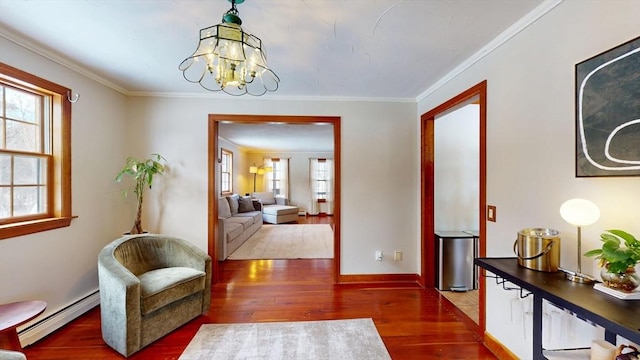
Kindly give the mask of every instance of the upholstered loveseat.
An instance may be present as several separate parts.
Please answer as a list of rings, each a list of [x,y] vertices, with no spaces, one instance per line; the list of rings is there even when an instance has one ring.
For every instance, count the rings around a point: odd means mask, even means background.
[[[218,260],[223,261],[252,235],[262,227],[263,219],[260,209],[260,204],[247,197],[241,197],[238,195],[223,197],[218,199]]]
[[[262,215],[263,221],[272,224],[278,224],[292,222],[297,222],[299,209],[297,206],[289,205],[288,199],[280,197],[274,197],[274,194],[270,192],[255,192],[250,196],[259,201],[262,207]]]
[[[102,337],[107,344],[124,356],[128,356],[179,327],[194,318],[209,311],[211,291],[211,257],[199,248],[185,240],[161,235],[129,235],[116,240],[104,247],[98,256],[98,271],[100,294],[101,320]]]

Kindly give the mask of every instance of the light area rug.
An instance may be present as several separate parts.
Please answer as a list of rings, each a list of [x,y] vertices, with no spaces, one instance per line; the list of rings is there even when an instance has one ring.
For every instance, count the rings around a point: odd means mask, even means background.
[[[307,224],[305,225],[283,224],[281,225],[264,225],[227,258],[231,260],[276,259],[332,258],[333,258],[333,230],[329,224]]]
[[[295,360],[302,359],[379,360],[391,358],[371,318],[358,319],[292,322],[276,322],[233,324],[203,324],[178,360],[215,359],[234,360],[249,359],[288,359]]]

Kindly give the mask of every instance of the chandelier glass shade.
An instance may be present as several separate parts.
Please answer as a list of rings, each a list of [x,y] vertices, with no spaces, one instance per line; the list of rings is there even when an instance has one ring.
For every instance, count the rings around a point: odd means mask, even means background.
[[[187,81],[200,84],[204,88],[211,91],[223,91],[228,94],[237,96],[247,94],[258,96],[262,95],[269,91],[277,90],[280,79],[267,65],[265,50],[259,38],[243,30],[241,26],[242,22],[238,15],[236,4],[241,3],[245,0],[229,0],[233,7],[223,15],[222,23],[205,28],[200,30],[200,39],[198,47],[192,55],[183,60],[179,67]]]

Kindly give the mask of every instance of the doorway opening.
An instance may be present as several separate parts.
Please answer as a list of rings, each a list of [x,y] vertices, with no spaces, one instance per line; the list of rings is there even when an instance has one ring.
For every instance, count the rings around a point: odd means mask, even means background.
[[[306,116],[247,115],[210,114],[208,118],[208,184],[208,253],[214,260],[212,264],[212,280],[215,284],[220,281],[221,277],[217,251],[218,238],[218,199],[220,192],[216,179],[220,170],[219,165],[219,124],[224,123],[257,124],[276,124],[315,125],[328,125],[333,126],[334,183],[333,242],[333,265],[334,271],[333,278],[336,283],[340,272],[340,162],[340,117]]]
[[[478,239],[478,256],[484,257],[486,253],[486,114],[486,96],[487,84],[485,80],[421,115],[421,251],[422,257],[421,282],[426,287],[436,287],[436,280],[437,246],[435,232],[435,120],[443,115],[471,102],[476,102],[479,106],[479,149],[478,160],[479,164],[478,179],[478,216],[479,220]],[[476,329],[477,334],[482,338],[485,331],[485,284],[483,276],[478,278],[478,324],[473,323],[469,324]]]

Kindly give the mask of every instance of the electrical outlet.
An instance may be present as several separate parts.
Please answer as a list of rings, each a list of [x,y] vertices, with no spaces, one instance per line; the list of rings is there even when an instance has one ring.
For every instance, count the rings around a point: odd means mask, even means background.
[[[394,254],[394,260],[397,261],[401,261],[402,259],[402,251],[395,251]]]
[[[382,251],[379,251],[379,250],[375,252],[375,260],[378,261],[382,261],[383,259],[383,255]]]

